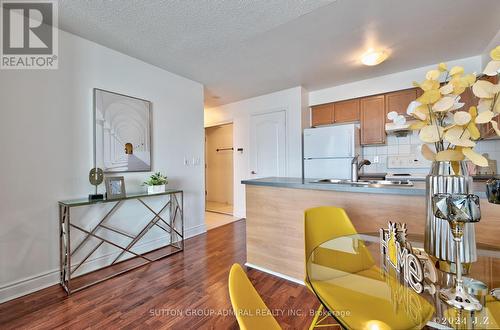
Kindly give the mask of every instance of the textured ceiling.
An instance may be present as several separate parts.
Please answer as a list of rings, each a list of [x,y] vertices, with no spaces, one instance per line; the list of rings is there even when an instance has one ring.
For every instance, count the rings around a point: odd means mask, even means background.
[[[395,72],[442,61],[480,54],[500,28],[500,1],[496,0],[310,0],[142,0],[60,0],[60,25],[62,29],[204,84],[206,105],[213,106],[300,85],[312,90]],[[359,57],[367,48],[380,46],[389,49],[391,58],[377,67],[360,66]]]

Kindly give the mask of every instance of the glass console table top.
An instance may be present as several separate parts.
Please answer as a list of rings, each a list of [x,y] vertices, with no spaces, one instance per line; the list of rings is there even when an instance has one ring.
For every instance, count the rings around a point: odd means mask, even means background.
[[[389,264],[384,271],[383,266],[378,233],[343,236],[329,240],[316,247],[308,258],[306,268],[308,280],[315,294],[322,303],[346,329],[419,329],[425,327],[448,329],[500,329],[500,301],[489,295],[481,296],[480,300],[484,306],[481,312],[473,314],[452,309],[438,299],[440,286],[451,286],[454,276],[438,271],[438,280],[433,291],[429,286],[421,295],[416,293],[399,279],[404,274],[398,274]],[[467,276],[485,283],[489,290],[500,287],[500,249],[478,245],[478,261],[472,264]],[[409,235],[408,239],[414,248],[423,248],[423,237]]]
[[[164,192],[152,194],[145,192],[127,193],[125,197],[113,199],[89,200],[88,197],[61,201],[57,202],[61,205],[72,207],[78,206],[82,206],[95,204],[104,203],[114,202],[122,200],[135,199],[145,197],[159,196],[164,195],[168,195],[176,193],[181,193],[183,190],[173,189],[168,189]]]

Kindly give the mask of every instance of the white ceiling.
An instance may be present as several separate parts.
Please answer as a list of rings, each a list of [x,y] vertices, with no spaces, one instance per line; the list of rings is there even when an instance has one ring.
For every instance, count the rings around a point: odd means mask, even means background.
[[[500,1],[496,0],[256,0],[119,0],[60,0],[59,18],[62,29],[204,84],[206,106],[215,106],[300,85],[313,90],[409,69],[438,62],[480,54],[500,29]],[[392,54],[387,61],[376,67],[367,67],[360,64],[359,57],[367,48],[383,46]]]

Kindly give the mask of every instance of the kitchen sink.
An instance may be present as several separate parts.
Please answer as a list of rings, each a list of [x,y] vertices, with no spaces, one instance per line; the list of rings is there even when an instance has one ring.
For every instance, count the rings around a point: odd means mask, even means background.
[[[336,184],[349,184],[353,182],[351,180],[333,179],[320,179],[322,180],[317,180],[310,182],[313,183],[319,183]]]
[[[372,180],[366,181],[360,180],[361,184],[377,185],[386,186],[396,185],[399,186],[413,186],[413,184],[411,181],[405,180]]]
[[[332,179],[323,179],[319,180],[315,180],[310,183],[331,184],[344,184],[356,186],[368,186],[373,187],[394,186],[413,186],[413,182],[406,180],[397,180],[393,181],[387,180],[360,180],[354,182],[350,180]]]

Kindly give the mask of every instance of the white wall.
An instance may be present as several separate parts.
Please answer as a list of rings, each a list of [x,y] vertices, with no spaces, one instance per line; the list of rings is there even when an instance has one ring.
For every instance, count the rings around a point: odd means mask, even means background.
[[[263,113],[282,110],[286,110],[287,124],[287,161],[286,176],[297,177],[302,177],[302,121],[303,113],[308,110],[303,106],[302,99],[305,93],[303,87],[296,87],[285,90],[228,104],[217,108],[209,108],[205,110],[205,126],[207,127],[225,123],[233,122],[233,144],[235,149],[240,148],[244,149],[243,153],[234,152],[234,214],[238,217],[245,217],[246,212],[245,201],[245,187],[241,184],[241,180],[250,178],[249,155],[250,125],[250,119],[252,115],[259,113]]]
[[[203,156],[204,152],[203,107],[203,86],[197,83],[70,34],[61,31],[59,35],[59,70],[5,70],[0,72],[0,225],[0,302],[58,282],[59,253],[57,201],[86,195],[92,192],[88,179],[88,172],[92,165],[92,88],[97,87],[150,100],[153,104],[153,169],[166,173],[170,180],[169,186],[185,190],[185,228],[188,236],[204,232],[204,183]],[[136,191],[146,189],[139,184],[151,173],[125,174],[127,191]],[[200,165],[185,166],[183,159],[201,158]],[[136,212],[139,207],[129,208],[129,212]]]
[[[426,72],[436,68],[437,64],[378,77],[337,86],[309,92],[309,104],[310,106],[343,100],[405,89],[413,87],[411,82],[416,81],[420,82],[424,80]],[[456,65],[463,66],[466,72],[482,72],[481,55],[477,56],[446,62],[450,68]]]

